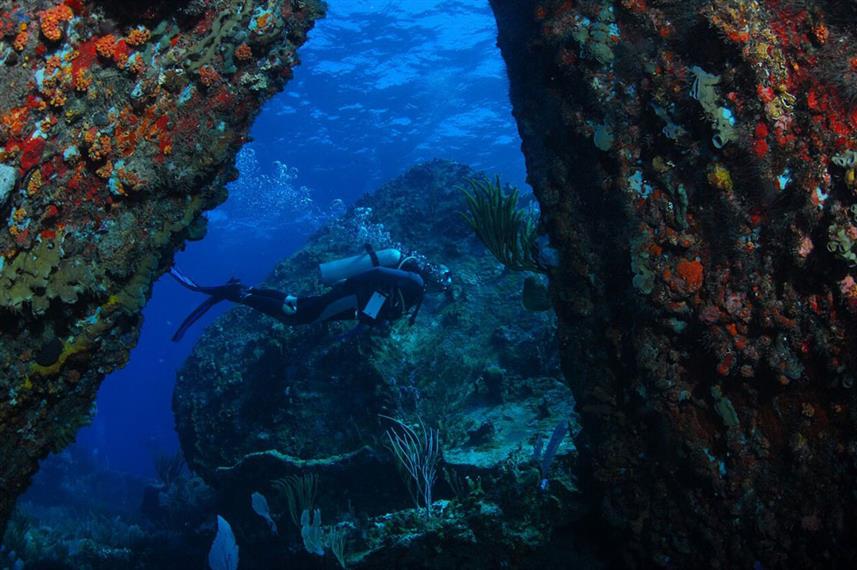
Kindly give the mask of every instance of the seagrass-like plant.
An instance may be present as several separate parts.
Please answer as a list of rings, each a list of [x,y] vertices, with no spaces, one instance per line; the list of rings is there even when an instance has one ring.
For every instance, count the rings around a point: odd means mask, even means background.
[[[380,415],[394,424],[386,432],[389,447],[397,459],[405,477],[408,489],[417,508],[424,507],[426,519],[431,517],[433,504],[432,491],[437,475],[437,466],[441,457],[439,434],[439,430],[428,427],[420,420],[418,429],[412,428],[400,420],[384,415]]]
[[[498,261],[512,271],[526,271],[546,273],[546,268],[538,259],[537,235],[535,219],[524,210],[518,208],[519,191],[513,187],[509,195],[503,191],[499,176],[492,181],[486,177],[468,179],[466,188],[461,188],[467,201],[468,213],[462,213],[463,217],[486,247]]]
[[[287,501],[290,518],[297,528],[301,528],[301,523],[302,513],[306,511],[312,511],[315,505],[318,491],[318,478],[316,474],[312,473],[306,473],[301,475],[290,475],[272,482],[273,487],[282,495],[284,495]]]
[[[163,454],[159,455],[154,458],[155,470],[160,480],[166,489],[170,489],[180,478],[185,470],[186,463],[180,449],[174,454]]]

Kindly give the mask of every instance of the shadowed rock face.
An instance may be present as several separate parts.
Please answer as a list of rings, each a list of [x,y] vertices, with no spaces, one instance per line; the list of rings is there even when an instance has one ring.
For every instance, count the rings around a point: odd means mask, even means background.
[[[801,567],[855,564],[855,391],[857,318],[855,183],[857,111],[854,38],[847,24],[856,15],[853,2],[608,2],[490,0],[500,28],[499,44],[508,65],[515,113],[523,140],[530,180],[541,204],[543,227],[563,259],[551,277],[564,369],[582,417],[580,478],[596,517],[607,530],[605,543],[625,565],[684,567]]]
[[[0,212],[6,224],[0,236],[0,458],[0,529],[15,498],[26,486],[40,458],[72,441],[77,429],[87,421],[98,385],[106,373],[123,364],[137,339],[141,310],[153,282],[170,264],[174,250],[187,239],[200,239],[205,229],[200,214],[225,199],[224,183],[233,178],[232,160],[262,102],[283,87],[297,61],[296,50],[323,9],[316,0],[274,0],[261,7],[249,0],[197,0],[186,2],[101,2],[74,0],[0,2]]]

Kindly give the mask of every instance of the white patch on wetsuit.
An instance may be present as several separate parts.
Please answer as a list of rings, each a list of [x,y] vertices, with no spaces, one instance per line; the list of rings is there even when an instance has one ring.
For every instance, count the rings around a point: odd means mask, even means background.
[[[290,315],[294,315],[297,311],[297,297],[291,295],[287,295],[284,301],[282,306],[282,310],[285,314]]]
[[[370,318],[375,320],[383,307],[387,299],[385,295],[377,291],[375,291],[368,301],[362,312]]]

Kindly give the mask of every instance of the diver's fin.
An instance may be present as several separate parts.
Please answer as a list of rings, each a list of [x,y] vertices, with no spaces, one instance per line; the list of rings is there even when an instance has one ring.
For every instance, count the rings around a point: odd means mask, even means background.
[[[198,291],[200,288],[194,281],[187,276],[177,267],[173,266],[169,272],[172,277],[177,280],[180,284],[189,289],[196,291]]]
[[[185,319],[172,337],[172,342],[177,342],[181,340],[188,329],[206,313],[210,309],[224,298],[210,297],[203,302],[191,313]]]
[[[226,284],[218,286],[201,286],[187,276],[177,268],[173,266],[169,273],[178,283],[189,290],[214,296],[221,300],[226,299],[237,302],[248,292],[246,287],[241,284],[239,279],[232,277]]]

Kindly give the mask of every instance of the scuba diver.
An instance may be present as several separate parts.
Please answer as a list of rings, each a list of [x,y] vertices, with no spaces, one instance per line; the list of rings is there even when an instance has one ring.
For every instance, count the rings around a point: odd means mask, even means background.
[[[209,295],[182,323],[171,340],[179,341],[190,327],[212,307],[222,301],[227,300],[250,307],[289,325],[299,325],[342,320],[358,320],[354,333],[368,326],[397,320],[409,313],[409,324],[414,323],[427,287],[450,294],[451,274],[446,267],[422,263],[414,256],[405,256],[395,249],[374,250],[368,243],[364,254],[320,264],[321,283],[333,286],[328,292],[318,295],[299,297],[277,290],[245,286],[233,278],[223,285],[210,287],[200,286],[174,267],[169,272],[184,288]]]

